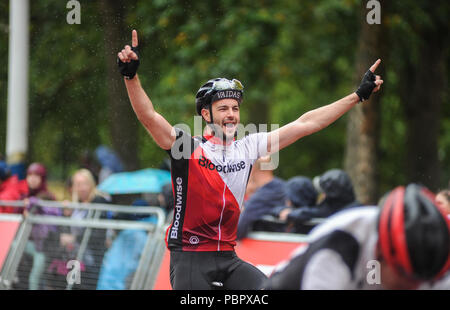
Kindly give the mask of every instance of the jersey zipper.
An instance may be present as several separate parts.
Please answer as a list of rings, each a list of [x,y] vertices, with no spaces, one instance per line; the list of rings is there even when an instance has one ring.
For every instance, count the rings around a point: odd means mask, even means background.
[[[220,251],[221,232],[221,227],[222,218],[225,206],[225,202],[226,202],[225,198],[225,194],[226,186],[225,179],[224,182],[224,187],[222,197],[223,203],[222,210],[219,222],[218,231],[219,229],[219,234],[217,251]],[[222,152],[223,162],[225,166],[225,148],[222,148]]]
[[[223,214],[225,207],[226,200],[225,197],[226,183],[224,183],[223,196],[222,194],[223,204],[222,209],[219,222],[218,229],[219,233],[218,244],[217,251],[220,251],[221,232],[221,225]]]

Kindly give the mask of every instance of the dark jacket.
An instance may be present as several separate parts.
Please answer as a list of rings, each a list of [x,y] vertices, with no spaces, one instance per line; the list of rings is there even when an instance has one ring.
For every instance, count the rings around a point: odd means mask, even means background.
[[[286,194],[286,198],[291,201],[291,206],[284,205],[278,206],[272,209],[272,214],[271,215],[278,218],[282,210],[292,207],[297,208],[305,206],[315,206],[318,194],[312,182],[308,177],[302,176],[295,176],[288,180],[285,187]]]
[[[271,214],[271,209],[281,204],[284,204],[286,198],[285,191],[285,181],[281,180],[280,178],[274,177],[274,179],[257,190],[253,194],[246,202],[244,210],[241,214],[239,220],[237,232],[237,240],[244,238],[252,228],[253,223],[261,219],[265,215]]]
[[[325,195],[324,200],[314,207],[304,207],[293,210],[288,216],[288,222],[301,223],[311,220],[313,218],[325,218],[345,208],[355,207],[361,205],[356,199],[351,180],[345,171],[337,169],[333,169],[328,171],[321,176],[319,181],[320,189]]]

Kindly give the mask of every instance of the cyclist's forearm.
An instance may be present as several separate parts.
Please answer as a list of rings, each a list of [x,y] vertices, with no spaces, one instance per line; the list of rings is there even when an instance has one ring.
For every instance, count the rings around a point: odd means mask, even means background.
[[[270,133],[268,140],[268,152],[276,152],[293,143],[299,139],[323,129],[338,119],[355,105],[356,105],[359,100],[358,96],[354,93],[351,94],[331,104],[309,111],[302,115],[296,120]]]
[[[298,122],[309,125],[309,134],[320,130],[326,127],[335,121],[339,118],[359,102],[359,97],[354,93],[353,93],[333,103],[310,111],[302,115],[297,121]]]
[[[165,118],[155,111],[151,101],[145,92],[140,83],[138,76],[136,75],[132,80],[125,79],[126,88],[134,111],[138,119],[159,146],[165,150],[170,149],[175,139],[175,133],[173,128]]]
[[[125,78],[124,79],[130,101],[134,111],[138,119],[142,122],[147,121],[155,116],[155,111],[152,103],[150,99],[142,87],[137,74],[133,79],[129,80]]]

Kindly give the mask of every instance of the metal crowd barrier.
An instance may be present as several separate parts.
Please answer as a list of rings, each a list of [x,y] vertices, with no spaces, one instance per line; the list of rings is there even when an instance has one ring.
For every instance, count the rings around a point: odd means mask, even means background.
[[[319,224],[324,223],[326,220],[326,218],[311,218],[313,219],[304,222],[303,224],[309,226],[315,226]],[[266,220],[265,221],[277,223],[284,224],[287,222],[282,220],[281,220],[278,218],[271,215],[264,215],[262,218],[262,220]]]
[[[86,280],[93,283],[81,287],[88,287],[95,290],[100,274],[103,270],[106,256],[112,257],[109,252],[120,233],[126,230],[129,236],[136,232],[146,233],[145,242],[140,254],[137,266],[131,279],[127,279],[126,289],[152,289],[157,275],[164,251],[164,229],[166,217],[162,209],[158,207],[141,207],[95,203],[89,204],[38,200],[37,207],[60,208],[62,215],[64,209],[83,210],[87,211],[84,217],[78,218],[50,215],[41,215],[30,213],[26,216],[19,214],[0,214],[0,222],[12,221],[20,224],[3,265],[0,274],[0,289],[28,289],[31,284],[31,276],[33,272],[33,264],[37,264],[34,256],[28,255],[36,252],[38,241],[33,237],[32,230],[38,225],[46,225],[51,230],[45,240],[41,240],[45,251],[39,252],[37,256],[41,257],[39,265],[41,270],[38,277],[45,285],[39,283],[38,289],[78,289],[79,283],[67,280],[63,275],[69,271],[61,266],[61,257],[86,264],[85,271],[81,268],[81,281]],[[156,216],[156,223],[127,219],[112,219],[104,218],[107,211],[115,214],[140,214],[144,217]],[[78,228],[78,238],[73,238],[78,241],[61,246],[61,234],[74,235],[73,230]],[[0,206],[11,206],[24,209],[25,205],[23,201],[0,201]],[[136,246],[131,239],[123,239],[126,245]],[[89,279],[86,266],[90,262],[91,272]],[[115,238],[108,239],[108,233],[116,234]],[[30,263],[26,263],[27,255],[34,260]],[[109,248],[105,245],[107,240],[111,240]],[[43,264],[41,254],[45,253]],[[59,269],[59,275],[53,271]],[[65,253],[70,249],[70,254]],[[58,263],[53,266],[52,262]]]
[[[261,231],[268,230],[268,231],[282,230],[287,226],[287,221],[281,220],[277,217],[270,215],[265,215],[260,219],[254,223],[253,231]],[[304,222],[295,224],[295,229],[297,234],[307,234],[316,226],[323,223],[328,219],[324,218],[313,218]],[[265,228],[261,229],[261,224]]]

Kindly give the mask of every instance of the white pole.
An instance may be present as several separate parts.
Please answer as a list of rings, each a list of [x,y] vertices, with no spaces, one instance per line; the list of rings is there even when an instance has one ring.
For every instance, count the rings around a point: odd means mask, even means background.
[[[28,65],[29,51],[29,0],[10,0],[9,54],[8,93],[7,128],[6,149],[7,161],[11,164],[19,163],[24,161],[27,152],[28,142]]]

